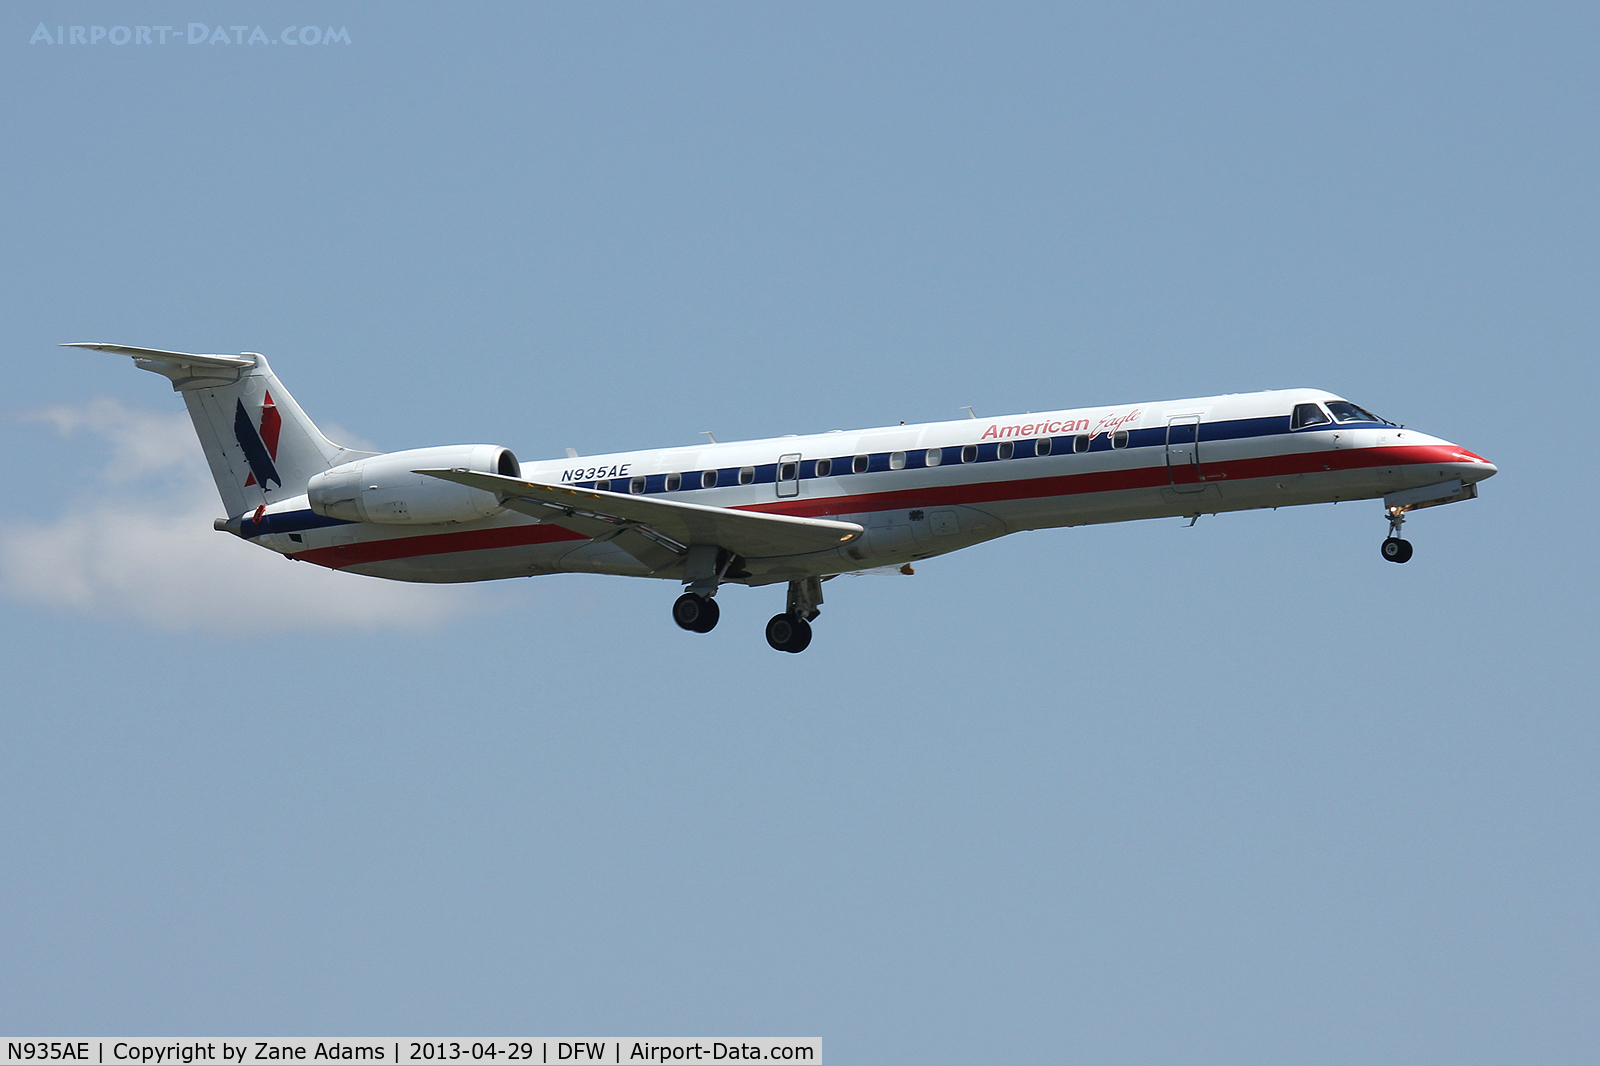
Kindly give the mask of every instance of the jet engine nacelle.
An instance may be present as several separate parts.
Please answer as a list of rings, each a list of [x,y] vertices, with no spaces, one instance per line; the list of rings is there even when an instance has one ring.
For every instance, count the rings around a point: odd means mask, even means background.
[[[385,524],[420,525],[471,522],[492,516],[504,510],[492,493],[412,472],[422,468],[453,468],[514,477],[520,476],[520,466],[514,454],[504,447],[489,445],[457,445],[388,453],[335,467],[310,477],[307,488],[308,503],[313,512],[339,520]]]

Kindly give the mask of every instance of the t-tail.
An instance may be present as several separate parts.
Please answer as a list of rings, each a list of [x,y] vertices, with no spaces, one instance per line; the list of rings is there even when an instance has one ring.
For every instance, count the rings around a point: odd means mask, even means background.
[[[237,356],[190,354],[109,344],[81,342],[64,345],[132,356],[137,366],[168,378],[183,397],[228,515],[239,516],[305,493],[309,479],[331,467],[374,454],[343,448],[323,435],[273,373],[265,357],[251,352]]]

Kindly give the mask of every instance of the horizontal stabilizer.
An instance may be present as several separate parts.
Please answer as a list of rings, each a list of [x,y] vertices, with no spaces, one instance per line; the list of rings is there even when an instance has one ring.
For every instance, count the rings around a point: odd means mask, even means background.
[[[76,342],[63,344],[59,346],[82,348],[126,355],[139,359],[197,366],[233,369],[241,369],[255,366],[255,360],[237,357],[213,354],[201,355],[101,343]]]
[[[715,545],[750,559],[805,554],[832,549],[861,537],[864,528],[853,523],[754,512],[560,485],[541,484],[508,477],[458,469],[414,471],[494,493],[508,508],[593,536],[594,523],[641,527],[684,548],[694,545]]]
[[[182,397],[228,516],[238,516],[304,494],[311,477],[335,466],[369,454],[343,449],[326,439],[277,378],[263,355],[248,352],[237,355],[198,354],[99,342],[79,342],[60,345],[132,357],[135,368],[163,376]]]

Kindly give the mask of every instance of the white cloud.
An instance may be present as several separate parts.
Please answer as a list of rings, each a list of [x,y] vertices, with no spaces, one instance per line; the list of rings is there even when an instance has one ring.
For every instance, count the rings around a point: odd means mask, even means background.
[[[223,511],[187,415],[129,406],[104,397],[79,406],[51,407],[26,416],[52,425],[66,438],[87,429],[107,441],[110,456],[94,494],[67,501],[63,515],[53,521],[0,524],[0,592],[12,599],[103,617],[132,617],[167,629],[419,627],[471,608],[483,609],[482,597],[468,587],[413,585],[357,576],[293,561],[211,528]]]
[[[158,474],[206,472],[205,462],[189,420],[185,415],[127,406],[114,399],[102,397],[77,406],[52,406],[24,415],[24,420],[46,422],[54,426],[62,437],[69,438],[86,428],[105,439],[111,446],[111,460],[100,474],[105,481],[116,483],[132,482]]]
[[[360,451],[382,452],[388,450],[381,447],[364,437],[345,428],[339,423],[328,421],[318,421],[318,427],[329,440],[343,448]]]

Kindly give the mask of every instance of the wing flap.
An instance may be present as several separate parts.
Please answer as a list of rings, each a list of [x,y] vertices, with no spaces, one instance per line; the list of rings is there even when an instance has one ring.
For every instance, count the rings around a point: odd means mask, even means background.
[[[592,536],[608,527],[633,527],[659,545],[679,552],[697,544],[716,545],[750,559],[804,554],[836,548],[861,536],[864,528],[854,523],[753,512],[561,485],[546,484],[458,469],[414,471],[494,493],[506,507]]]

